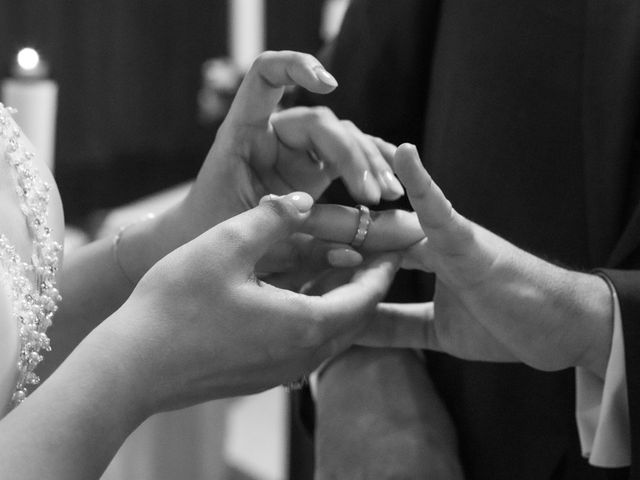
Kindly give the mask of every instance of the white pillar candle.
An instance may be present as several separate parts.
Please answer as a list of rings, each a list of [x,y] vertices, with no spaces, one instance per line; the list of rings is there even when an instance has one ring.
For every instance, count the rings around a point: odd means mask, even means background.
[[[229,0],[229,41],[230,55],[235,64],[243,71],[247,71],[255,58],[265,49],[265,0]]]
[[[327,43],[333,40],[339,32],[344,16],[350,4],[350,0],[326,0],[323,6],[321,23],[320,28],[320,36],[323,42]]]
[[[5,105],[15,108],[18,112],[13,116],[35,148],[35,152],[50,169],[54,170],[55,135],[58,87],[56,82],[47,78],[47,66],[34,49],[26,48],[19,52],[14,66],[12,70],[12,77],[2,80],[2,100]]]

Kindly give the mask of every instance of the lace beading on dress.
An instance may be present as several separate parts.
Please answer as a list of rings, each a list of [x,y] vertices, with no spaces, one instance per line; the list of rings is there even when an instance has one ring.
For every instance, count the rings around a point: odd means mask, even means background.
[[[32,162],[34,154],[25,149],[21,140],[22,134],[19,128],[14,128],[9,118],[11,111],[0,103],[0,140],[6,144],[5,157],[12,169],[22,212],[25,217],[32,240],[32,254],[28,262],[21,258],[4,234],[0,234],[0,272],[3,282],[9,287],[14,318],[18,326],[20,345],[18,364],[18,377],[11,405],[16,406],[26,398],[28,387],[39,383],[39,378],[33,371],[43,358],[40,351],[50,351],[50,343],[46,331],[51,324],[57,305],[61,298],[57,289],[55,279],[63,246],[52,240],[51,230],[47,222],[50,186],[40,178]]]

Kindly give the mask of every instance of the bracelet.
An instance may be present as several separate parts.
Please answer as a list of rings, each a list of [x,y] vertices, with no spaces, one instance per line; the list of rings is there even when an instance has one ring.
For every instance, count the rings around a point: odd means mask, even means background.
[[[119,246],[121,242],[123,236],[126,230],[130,227],[149,220],[155,217],[154,213],[149,213],[137,221],[129,224],[128,224],[120,228],[117,234],[113,237],[112,246],[112,254],[113,260],[116,266],[117,266],[121,273],[131,286],[135,286],[137,282],[133,281],[125,269],[120,260],[119,253]]]

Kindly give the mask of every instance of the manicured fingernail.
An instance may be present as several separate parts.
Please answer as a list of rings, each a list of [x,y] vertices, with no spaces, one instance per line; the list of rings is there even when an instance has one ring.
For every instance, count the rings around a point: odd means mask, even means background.
[[[381,189],[388,189],[389,187],[389,185],[388,185],[385,173],[381,173],[377,175],[377,179]]]
[[[334,267],[341,268],[354,267],[360,265],[363,261],[362,255],[356,251],[347,248],[331,249],[327,254],[327,259],[330,265]]]
[[[392,172],[387,171],[382,174],[386,177],[387,183],[390,189],[395,193],[400,195],[404,195],[404,190],[401,184]]]
[[[380,188],[378,184],[372,177],[369,171],[365,170],[362,177],[363,190],[366,197],[369,201],[373,202],[378,203],[380,199]]]
[[[338,83],[334,76],[329,73],[325,68],[321,66],[317,66],[313,69],[316,75],[316,78],[326,85],[333,87],[338,87]]]
[[[308,212],[313,205],[313,198],[309,194],[302,192],[296,192],[285,195],[285,197],[302,213]]]

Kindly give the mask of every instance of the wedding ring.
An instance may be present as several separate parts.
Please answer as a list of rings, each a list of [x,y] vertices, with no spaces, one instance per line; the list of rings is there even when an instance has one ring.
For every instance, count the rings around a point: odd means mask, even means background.
[[[362,246],[365,241],[368,234],[369,228],[371,224],[371,213],[369,208],[363,205],[358,205],[359,213],[358,223],[353,239],[350,244],[352,247],[357,248]]]

